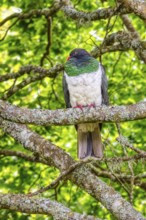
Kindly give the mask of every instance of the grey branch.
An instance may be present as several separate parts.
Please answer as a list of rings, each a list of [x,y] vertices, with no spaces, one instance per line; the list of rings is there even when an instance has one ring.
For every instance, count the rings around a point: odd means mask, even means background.
[[[49,165],[46,160],[45,161],[42,157],[41,159],[38,155],[28,155],[24,153],[19,151],[5,150],[0,150],[0,155],[3,156],[10,156],[17,157],[23,159],[27,161],[33,162],[37,163],[35,162],[42,163],[48,165]]]
[[[36,67],[31,65],[26,67],[22,68],[22,72],[20,69],[20,73],[21,71],[23,74],[26,69],[33,72],[38,73],[28,77],[20,83],[16,85],[11,87],[6,94],[4,94],[2,98],[5,99],[6,99],[11,96],[18,91],[26,86],[31,83],[42,79],[47,76],[51,78],[55,78],[60,71],[63,70],[63,65],[59,64],[58,64],[51,68],[52,69],[47,70],[41,67]],[[19,78],[19,71],[17,75],[15,73],[17,79],[18,76]],[[12,76],[9,73],[8,77]],[[4,79],[4,76],[1,78]],[[6,74],[5,77],[7,76]]]
[[[51,78],[52,78],[56,77],[56,73],[59,71],[63,70],[63,65],[59,64],[58,64],[53,67],[54,68],[49,69],[45,69],[45,68],[39,66],[31,65],[22,66],[18,72],[14,72],[3,75],[0,76],[0,82],[1,82],[11,79],[16,79],[21,76],[25,74],[35,73],[36,80],[37,80],[41,79],[40,80],[44,77],[47,76]]]
[[[125,8],[121,7],[121,5],[117,7],[113,8],[109,7],[109,8],[98,9],[92,12],[88,12],[80,11],[76,10],[73,6],[69,5],[62,7],[61,9],[65,14],[66,15],[72,19],[80,21],[80,20],[89,22],[91,21],[103,19],[107,19],[113,16],[120,14],[127,14],[131,12],[131,11],[129,8],[128,10]]]
[[[139,38],[140,40],[140,35],[139,34],[134,27],[131,20],[129,19],[128,15],[121,15],[121,18],[124,24],[129,32],[134,32],[135,33],[135,37]]]
[[[68,177],[69,181],[70,180],[75,184],[82,188],[92,196],[103,204],[117,219],[122,220],[146,220],[143,216],[133,208],[131,204],[122,198],[119,193],[118,193],[111,187],[110,187],[96,176],[92,173],[91,169],[87,163],[82,166],[77,167]],[[52,144],[34,132],[33,132],[24,125],[11,122],[0,119],[0,126],[3,130],[11,135],[15,139],[20,143],[27,149],[34,152],[39,154],[43,158],[47,160],[51,165],[57,168],[62,172],[66,170],[75,163],[71,157],[64,151],[60,148]]]
[[[142,20],[146,21],[146,12],[145,14],[146,8],[146,2],[144,1],[136,0],[132,1],[134,0],[118,0],[118,1],[121,5],[122,3],[124,7],[128,10],[129,10],[142,19]]]
[[[29,213],[45,214],[49,214],[53,216],[55,220],[70,220],[68,219],[77,220],[99,220],[101,219],[90,216],[73,212],[68,208],[62,205],[62,204],[52,200],[44,198],[31,198],[28,196],[21,194],[0,194],[0,208],[3,209],[7,209],[16,211],[20,211],[24,213]]]
[[[130,142],[127,138],[122,136],[121,134],[117,139],[117,142],[118,140],[120,144],[133,150],[137,153],[141,155],[146,156],[146,152],[137,148],[135,148],[132,144],[131,142],[130,144]]]
[[[10,15],[0,22],[0,26],[4,25],[6,22],[15,18],[21,20],[25,19],[29,19],[33,17],[38,17],[43,16],[48,17],[54,15],[64,4],[64,6],[66,5],[66,1],[64,0],[59,0],[59,1],[55,3],[48,9],[37,9],[31,10],[27,13],[15,13]]]
[[[29,19],[33,17],[38,17],[43,16],[47,17],[52,16],[58,11],[61,10],[69,17],[75,20],[83,19],[86,21],[98,20],[102,19],[106,19],[112,16],[119,14],[125,14],[130,13],[132,12],[130,8],[126,9],[128,8],[119,7],[111,8],[111,7],[103,9],[99,9],[93,12],[86,12],[78,11],[74,8],[71,5],[69,1],[65,0],[61,1],[61,0],[58,1],[56,0],[56,4],[53,4],[51,8],[47,9],[35,9],[30,11],[26,13],[15,13],[10,15],[0,22],[0,26],[2,26],[7,22],[10,20],[15,19],[15,18],[21,20],[25,19]]]
[[[133,50],[139,59],[143,60],[146,64],[146,41],[141,41],[139,37],[138,38],[138,34],[136,31],[130,32],[122,31],[118,31],[107,36],[103,43],[101,50],[100,49],[100,48],[95,47],[91,52],[92,56],[97,57],[102,54],[115,51],[122,51]],[[124,22],[126,18],[126,22],[129,22],[125,24],[128,25],[128,28],[132,29],[131,25],[129,28],[130,23],[130,21],[128,21],[126,17],[124,17]]]
[[[2,100],[0,100],[0,116],[4,119],[20,123],[26,123],[40,125],[72,125],[81,123],[86,122],[120,122],[137,120],[146,118],[146,102],[142,102],[135,104],[124,106],[101,106],[94,108],[90,108],[86,107],[81,110],[72,108],[68,109],[47,110],[37,109],[20,108],[10,104],[9,103]]]

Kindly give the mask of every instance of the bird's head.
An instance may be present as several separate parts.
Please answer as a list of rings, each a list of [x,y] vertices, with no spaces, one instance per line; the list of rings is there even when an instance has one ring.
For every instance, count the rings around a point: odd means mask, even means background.
[[[68,60],[72,59],[70,58],[81,59],[85,57],[91,57],[91,55],[85,50],[81,48],[77,48],[73,50],[72,50],[68,58],[66,59]]]
[[[77,48],[73,50],[70,52],[69,58],[68,56],[67,61],[65,64],[65,72],[70,76],[76,76],[85,73],[89,73],[97,71],[99,65],[98,61],[94,58],[85,50],[80,48]]]

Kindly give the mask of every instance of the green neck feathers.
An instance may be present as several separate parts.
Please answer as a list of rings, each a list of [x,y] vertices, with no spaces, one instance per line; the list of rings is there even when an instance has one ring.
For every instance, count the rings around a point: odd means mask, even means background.
[[[77,60],[74,58],[72,58],[66,62],[65,67],[65,72],[70,76],[77,76],[81,74],[94,72],[98,70],[99,64],[99,62],[95,59],[92,57],[90,57],[90,58],[82,60]]]

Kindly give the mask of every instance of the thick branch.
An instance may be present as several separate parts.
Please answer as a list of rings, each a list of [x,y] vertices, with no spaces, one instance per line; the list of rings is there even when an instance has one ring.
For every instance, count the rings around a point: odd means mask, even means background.
[[[145,14],[146,10],[146,3],[144,1],[132,0],[118,0],[118,2],[123,4],[126,9],[129,10],[134,13],[138,16],[143,20],[145,21],[146,19],[146,12]]]
[[[62,7],[63,12],[69,17],[72,19],[77,20],[88,21],[86,22],[97,20],[103,19],[107,19],[111,17],[112,16],[119,14],[126,14],[131,12],[131,10],[124,8],[120,6],[120,7],[111,8],[111,7],[108,8],[98,9],[92,12],[88,12],[80,11],[76,10],[73,6],[69,5],[67,6]]]
[[[140,40],[140,36],[134,27],[131,21],[128,16],[129,15],[121,15],[121,18],[124,24],[129,32],[133,32],[135,37],[139,38]]]
[[[122,7],[112,8],[111,7],[103,9],[99,9],[92,12],[88,12],[78,11],[74,8],[71,5],[69,1],[65,0],[61,1],[61,0],[55,2],[57,3],[53,5],[52,6],[52,7],[48,9],[36,9],[32,10],[27,13],[15,13],[10,15],[0,22],[0,26],[4,25],[6,22],[15,18],[21,20],[25,19],[29,19],[33,17],[38,17],[43,16],[48,17],[53,15],[59,10],[62,8],[62,11],[69,17],[76,20],[84,19],[86,21],[98,20],[102,19],[106,19],[112,16],[119,14],[125,14],[133,12],[128,8],[128,9]]]
[[[28,196],[20,194],[0,194],[0,208],[3,209],[7,209],[31,214],[35,213],[40,214],[49,214],[53,216],[55,220],[70,220],[68,219],[77,220],[99,220],[101,219],[97,218],[91,216],[87,216],[83,214],[75,213],[77,212],[72,212],[70,209],[55,201],[49,200],[51,199],[39,198],[31,198]]]
[[[139,220],[137,219],[145,220],[145,218],[132,207],[131,204],[126,201],[111,187],[110,187],[93,174],[91,169],[88,165],[84,164],[80,166],[73,170],[72,172],[68,177],[71,181],[77,185],[82,188],[92,196],[102,203],[112,214],[120,220]],[[46,159],[52,165],[58,168],[62,171],[66,170],[75,163],[71,157],[61,149],[52,144],[41,137],[37,134],[28,129],[25,125],[18,124],[11,122],[5,121],[1,119],[0,122],[0,127],[2,128],[13,137],[27,149],[37,153],[42,157]]]
[[[52,166],[56,167],[61,170],[67,170],[73,163],[73,162],[72,158],[68,158],[68,154],[65,154],[65,150],[64,152],[61,148],[58,148],[50,142],[46,140],[37,134],[38,133],[33,132],[29,129],[28,129],[26,125],[17,124],[17,123],[10,122],[3,120],[0,117],[0,127],[2,128],[8,133],[16,140],[24,146],[24,148],[28,150],[37,154],[45,160],[46,160],[49,165]],[[67,162],[65,162],[66,160],[67,158]]]
[[[2,100],[0,100],[0,116],[5,119],[16,122],[23,123],[27,123],[47,126],[48,125],[72,125],[81,123],[86,122],[96,122],[94,121],[103,122],[121,122],[142,119],[146,118],[146,102],[142,102],[135,104],[124,106],[101,106],[94,108],[90,108],[86,107],[81,110],[72,108],[68,109],[52,110],[46,110],[34,109],[20,108],[10,104]]]

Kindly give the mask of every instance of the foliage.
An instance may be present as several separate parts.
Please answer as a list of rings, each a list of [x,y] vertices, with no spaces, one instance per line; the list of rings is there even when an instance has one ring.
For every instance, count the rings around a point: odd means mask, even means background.
[[[106,36],[119,31],[125,31],[125,27],[120,16],[114,16],[110,19],[105,19],[93,21],[86,21],[82,19],[76,21],[66,16],[63,11],[60,10],[50,18],[43,16],[36,16],[26,19],[20,19],[13,25],[17,18],[9,20],[1,27],[0,34],[0,46],[1,50],[0,57],[1,62],[0,67],[0,75],[4,75],[10,73],[18,72],[21,67],[30,64],[40,66],[48,69],[58,63],[65,63],[67,57],[72,49],[79,47],[84,48],[90,52],[96,47],[101,49]],[[146,80],[145,76],[146,68],[144,62],[137,56],[133,50],[128,49],[125,51],[118,51],[103,53],[99,58],[102,62],[106,70],[109,84],[110,105],[121,105],[132,104],[138,102],[145,101],[146,94],[145,90]],[[58,170],[43,164],[26,161],[15,156],[11,157],[1,156],[0,165],[1,168],[0,179],[1,192],[6,193],[10,192],[15,193],[26,193],[37,190],[53,181],[59,174]],[[62,87],[62,72],[60,72],[57,77],[53,78],[46,77],[43,79],[33,82],[22,88],[7,99],[11,103],[21,107],[48,109],[54,109],[65,108]],[[42,195],[56,200],[62,203],[76,212],[89,214],[99,218],[114,219],[114,217],[99,203],[85,192],[69,181],[61,181],[58,187],[54,190],[45,191]],[[40,126],[30,125],[31,130],[32,129],[53,143],[62,148],[77,161],[76,132],[74,126]],[[124,179],[117,181],[107,178],[101,176],[102,180],[113,187],[126,199],[131,201],[136,209],[146,216],[146,208],[145,189],[129,183]],[[116,139],[119,135],[115,124],[104,124],[102,131],[102,137],[105,148],[105,157],[132,156],[134,152],[122,146]],[[12,1],[1,0],[0,13],[0,17],[1,21],[19,9],[26,13],[35,9],[47,9],[52,5],[53,1],[49,0],[42,1],[28,0],[21,1],[21,0]],[[146,142],[146,130],[145,119],[139,121],[120,123],[121,130],[121,134],[129,139],[137,149],[145,150]],[[123,175],[133,175],[145,174],[146,165],[144,159],[137,162],[105,163],[100,161],[98,170]],[[82,1],[73,0],[72,3],[76,9],[91,12],[97,9],[111,7],[115,7],[115,1],[99,1],[95,0],[91,1],[82,0]],[[44,215],[18,213],[7,210],[1,210],[0,213],[2,219],[34,220],[50,220],[52,217]],[[11,137],[0,130],[0,148],[3,149],[20,151],[30,155],[30,153],[26,150]],[[0,99],[12,88],[26,79],[36,73],[31,72],[21,76],[17,79],[11,79],[0,83]],[[145,24],[136,15],[130,14],[129,17],[134,27],[140,35],[142,40],[145,39]],[[138,179],[139,183],[146,184],[144,177],[143,179]],[[6,30],[12,25],[5,37]]]

